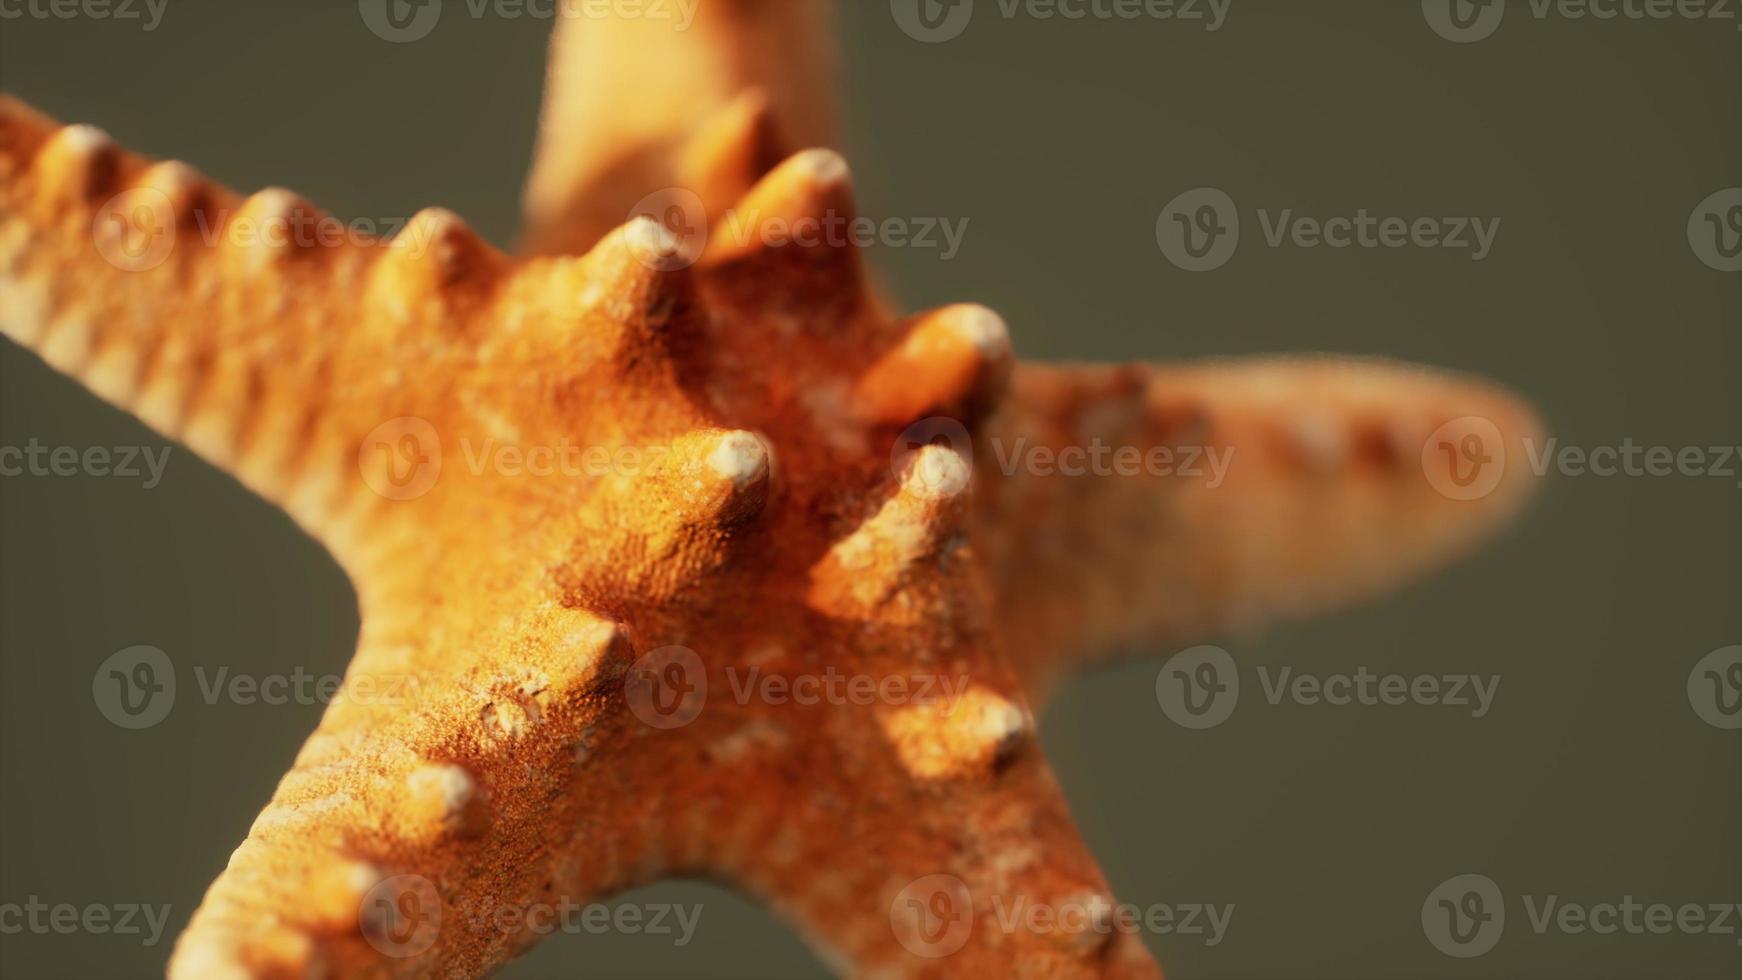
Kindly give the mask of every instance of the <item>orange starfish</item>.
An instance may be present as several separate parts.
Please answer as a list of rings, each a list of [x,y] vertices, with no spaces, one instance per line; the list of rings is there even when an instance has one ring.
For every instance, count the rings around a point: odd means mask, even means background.
[[[332,551],[357,586],[363,626],[346,684],[178,942],[169,973],[183,978],[477,975],[503,964],[537,937],[503,918],[685,874],[725,880],[768,902],[843,973],[884,976],[1155,977],[1144,943],[1106,921],[1111,898],[1032,734],[1036,707],[1061,677],[1117,649],[1187,643],[1231,629],[1339,606],[1383,590],[1458,553],[1518,508],[1527,478],[1467,469],[1535,433],[1530,411],[1487,385],[1403,366],[1327,359],[1119,368],[1014,363],[1000,318],[969,304],[895,320],[867,283],[853,242],[791,233],[853,219],[848,168],[829,150],[782,151],[830,139],[822,4],[707,3],[689,32],[649,18],[559,25],[524,256],[504,257],[444,210],[423,211],[392,242],[323,240],[320,212],[281,189],[239,198],[173,162],[148,164],[85,126],[59,127],[12,99],[0,100],[0,323],[7,335],[279,504]],[[1077,928],[1009,928],[992,911],[1013,900],[1086,911]],[[1150,464],[1202,453],[1227,465],[1215,479]],[[1088,474],[1066,475],[1065,459],[1096,460]]]

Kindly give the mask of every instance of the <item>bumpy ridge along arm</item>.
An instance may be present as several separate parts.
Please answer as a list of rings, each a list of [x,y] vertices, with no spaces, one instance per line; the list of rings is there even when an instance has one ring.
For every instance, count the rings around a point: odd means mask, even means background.
[[[692,789],[625,707],[622,682],[635,657],[635,628],[569,602],[552,576],[485,573],[461,566],[443,546],[426,555],[415,540],[399,542],[381,567],[402,567],[405,581],[365,619],[359,648],[342,689],[178,941],[169,974],[176,979],[301,977],[484,976],[543,937],[565,903],[577,907],[663,876],[672,869],[673,841],[665,825]],[[767,496],[768,462],[760,443],[746,433],[702,429],[678,439],[662,468],[626,480],[621,525],[592,528],[599,605],[610,606],[617,595],[649,592],[649,575],[693,587],[676,568],[701,568],[731,529],[755,517]],[[431,537],[446,540],[454,515],[424,513]]]
[[[1112,921],[1115,900],[1078,830],[1048,765],[1034,744],[1030,721],[1018,693],[1008,700],[977,680],[949,707],[891,710],[872,720],[833,705],[810,711],[817,725],[840,731],[815,743],[834,744],[854,726],[877,728],[929,744],[903,744],[899,755],[857,759],[819,758],[806,772],[804,798],[789,800],[779,788],[792,772],[741,761],[729,768],[694,773],[698,783],[750,783],[757,791],[726,788],[701,795],[690,818],[707,829],[696,837],[694,872],[735,882],[806,937],[836,976],[936,978],[1033,976],[1067,980],[1161,976],[1140,937]],[[809,719],[793,712],[784,727],[761,737],[801,745]],[[1038,925],[1029,916],[1038,908],[1061,917]],[[757,749],[717,743],[748,754]]]
[[[1527,405],[1486,382],[1401,364],[1343,358],[1302,357],[1221,361],[1175,366],[1055,366],[1019,363],[1004,414],[992,420],[977,453],[983,488],[977,518],[990,569],[1000,577],[998,605],[1035,697],[1042,697],[1063,677],[1112,655],[1202,642],[1345,606],[1392,590],[1466,553],[1517,513],[1535,483],[1524,443],[1538,437],[1539,423]],[[1108,449],[1099,458],[1058,455],[1069,449],[1090,450],[1098,443]],[[1063,463],[1085,471],[1068,476]]]
[[[681,783],[704,790],[691,796],[695,870],[736,882],[794,924],[841,976],[943,978],[952,977],[1153,978],[1158,971],[1139,937],[1112,922],[1113,902],[1102,874],[1077,830],[1039,744],[1020,678],[1001,653],[998,627],[973,611],[987,609],[988,588],[963,531],[971,489],[969,462],[947,446],[927,445],[914,451],[884,485],[863,501],[866,514],[853,533],[836,541],[811,569],[808,608],[857,636],[852,660],[873,675],[908,683],[911,697],[792,707],[700,738],[706,755],[668,755],[685,773]],[[809,655],[808,644],[772,652],[762,666],[777,675]],[[805,787],[796,799],[790,793],[795,777]],[[1058,919],[1030,919],[1036,908]]]
[[[523,200],[527,223],[522,249],[533,254],[578,254],[629,216],[630,209],[648,193],[679,186],[703,196],[713,208],[736,198],[717,194],[704,177],[730,174],[735,169],[709,149],[750,148],[755,152],[735,163],[761,173],[778,161],[770,116],[792,147],[830,146],[834,140],[832,4],[818,0],[766,3],[749,0],[702,0],[693,7],[694,23],[680,19],[684,4],[671,4],[673,16],[560,17],[554,31],[539,143]],[[750,142],[696,134],[711,116],[721,128],[752,127],[761,134]],[[738,100],[736,112],[720,117],[717,111]]]
[[[353,504],[367,505],[357,459],[359,440],[409,396],[405,367],[465,357],[464,325],[491,297],[504,260],[449,213],[432,208],[416,216],[391,243],[351,236],[340,224],[288,191],[272,188],[245,198],[213,184],[179,162],[151,162],[120,149],[101,131],[89,126],[61,126],[10,97],[0,95],[0,330],[115,406],[131,411],[161,434],[179,440],[284,508],[346,559],[338,525]]]

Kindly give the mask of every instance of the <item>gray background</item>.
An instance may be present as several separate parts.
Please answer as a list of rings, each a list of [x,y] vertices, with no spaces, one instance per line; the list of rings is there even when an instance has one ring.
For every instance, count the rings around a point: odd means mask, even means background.
[[[1736,22],[1540,20],[1517,2],[1494,37],[1465,46],[1435,36],[1416,1],[1238,0],[1218,32],[1185,22],[1007,19],[987,0],[960,38],[922,45],[900,32],[883,0],[848,1],[845,11],[847,138],[866,214],[969,218],[960,255],[886,248],[874,258],[910,307],[974,298],[1005,313],[1024,357],[1150,359],[1310,349],[1386,355],[1487,373],[1529,395],[1565,444],[1704,446],[1742,443],[1738,377],[1742,276],[1711,271],[1692,255],[1684,226],[1697,201],[1742,180],[1742,36]],[[1221,945],[1165,935],[1152,942],[1174,978],[1445,977],[1738,977],[1742,936],[1535,935],[1521,900],[1742,902],[1742,738],[1699,721],[1684,693],[1689,668],[1710,650],[1742,641],[1736,478],[1555,479],[1518,529],[1476,558],[1375,608],[1227,645],[1247,665],[1503,675],[1494,712],[1479,720],[1455,709],[1271,706],[1253,692],[1221,728],[1189,733],[1161,714],[1152,688],[1163,651],[1070,685],[1044,719],[1044,738],[1084,830],[1123,901],[1235,903],[1233,925]],[[319,715],[317,706],[206,705],[194,695],[193,665],[254,673],[342,671],[357,627],[353,595],[332,561],[285,518],[178,448],[158,488],[123,479],[14,477],[0,482],[0,902],[171,903],[170,934],[154,949],[124,936],[0,936],[0,973],[22,977],[149,976]],[[185,159],[236,188],[287,184],[343,216],[400,217],[441,202],[508,246],[533,136],[548,21],[450,13],[425,41],[391,46],[364,29],[354,2],[172,1],[157,31],[115,21],[0,20],[0,83],[53,116],[98,124],[135,150]],[[1501,217],[1498,245],[1485,262],[1439,251],[1265,248],[1255,223],[1229,266],[1198,276],[1173,268],[1155,245],[1155,216],[1176,193],[1208,184],[1230,193],[1250,223],[1254,210]],[[509,969],[508,977],[807,977],[822,971],[794,937],[758,910],[712,887],[672,884],[630,898],[706,902],[699,935],[684,949],[656,936],[560,937]],[[161,441],[10,344],[0,343],[0,445],[161,445]],[[107,724],[91,702],[91,673],[110,652],[144,642],[171,653],[185,689],[168,721],[136,733]],[[1421,901],[1448,876],[1488,873],[1507,894],[1507,934],[1486,957],[1447,959],[1422,936]]]

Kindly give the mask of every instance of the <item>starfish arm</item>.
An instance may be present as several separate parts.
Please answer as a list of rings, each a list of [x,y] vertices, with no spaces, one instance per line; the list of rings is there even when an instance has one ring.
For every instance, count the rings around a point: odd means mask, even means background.
[[[761,900],[802,935],[837,976],[923,978],[1029,976],[1060,978],[1159,978],[1159,971],[1129,919],[1119,921],[1107,883],[1077,829],[1017,696],[1008,699],[973,681],[949,704],[793,708],[722,733],[690,757],[708,760],[685,777],[689,859],[674,870],[726,881]],[[882,745],[864,739],[867,731],[882,733]]]
[[[1153,367],[1018,365],[1006,411],[992,422],[978,455],[983,487],[977,516],[989,566],[1000,579],[997,601],[1034,694],[1051,688],[1064,674],[1126,648],[1191,644],[1354,603],[1395,587],[1465,552],[1516,513],[1534,483],[1523,446],[1539,432],[1535,415],[1515,398],[1484,382],[1394,363],[1336,358],[1278,358]]]
[[[616,623],[576,610],[523,604],[510,635],[495,637],[410,611],[401,621],[381,616],[366,624],[356,659],[329,710],[178,940],[169,971],[171,978],[486,975],[542,936],[562,903],[595,901],[649,877],[643,858],[661,843],[639,832],[646,820],[624,818],[650,795],[637,778],[659,772],[656,766],[612,766],[624,747],[621,676],[630,659],[628,638]],[[513,660],[492,655],[512,648]]]
[[[121,149],[90,126],[60,126],[10,97],[0,96],[0,331],[166,436],[176,439],[285,509],[344,557],[338,527],[365,483],[357,449],[371,428],[410,411],[408,368],[465,356],[467,338],[429,326],[434,323],[466,324],[484,303],[504,260],[451,214],[434,208],[418,214],[394,240],[363,239],[286,190],[270,189],[245,198],[213,184],[179,162],[151,162]]]
[[[673,440],[646,468],[600,476],[583,495],[559,494],[549,507],[525,474],[464,473],[397,505],[406,518],[374,521],[368,576],[358,585],[363,612],[358,654],[320,724],[208,894],[178,945],[171,971],[175,978],[306,976],[324,966],[335,976],[483,976],[550,932],[555,918],[661,875],[670,863],[659,807],[687,792],[627,705],[623,684],[639,640],[662,629],[660,617],[684,609],[729,549],[736,530],[756,517],[766,498],[769,470],[766,449],[750,433],[700,429]]]
[[[524,194],[526,227],[523,250],[536,254],[578,254],[627,219],[639,202],[657,191],[679,189],[702,199],[709,220],[780,159],[779,146],[828,146],[834,140],[832,5],[825,2],[728,2],[695,3],[687,18],[623,14],[560,18],[554,33],[537,151]],[[659,208],[694,200],[689,195],[667,194]],[[771,119],[778,119],[786,145],[775,139]],[[722,178],[737,177],[737,185],[721,187]]]

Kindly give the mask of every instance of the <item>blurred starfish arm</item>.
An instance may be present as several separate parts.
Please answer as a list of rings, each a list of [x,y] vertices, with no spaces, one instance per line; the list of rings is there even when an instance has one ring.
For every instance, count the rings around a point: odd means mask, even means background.
[[[1540,429],[1531,408],[1487,382],[1405,364],[1349,358],[1291,357],[1217,361],[1177,366],[1083,366],[1018,364],[1011,395],[976,453],[981,487],[975,519],[1017,660],[1029,676],[1031,696],[1041,697],[1069,673],[1118,654],[1204,642],[1344,607],[1388,592],[1466,553],[1516,514],[1535,483],[1523,447]]]
[[[537,149],[524,193],[525,230],[521,249],[531,254],[577,254],[590,248],[604,233],[628,219],[639,202],[658,191],[685,191],[701,201],[707,218],[714,219],[785,155],[782,150],[833,146],[836,138],[835,52],[831,2],[706,0],[692,5],[672,4],[670,16],[564,16],[555,28]],[[737,130],[754,131],[753,140],[737,139]]]

